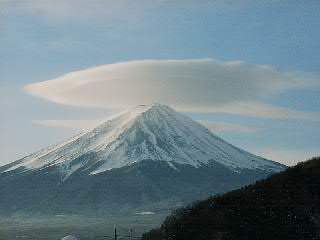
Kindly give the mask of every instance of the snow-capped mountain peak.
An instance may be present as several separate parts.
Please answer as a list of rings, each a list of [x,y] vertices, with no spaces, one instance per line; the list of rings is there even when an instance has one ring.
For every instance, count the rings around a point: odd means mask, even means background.
[[[186,116],[179,113],[167,106],[156,103],[149,105],[141,105],[118,115],[93,129],[80,134],[60,144],[43,149],[12,164],[4,171],[8,172],[14,170],[30,171],[52,167],[57,167],[66,178],[75,172],[85,170],[92,175],[107,171],[111,169],[124,167],[144,160],[165,161],[174,169],[176,164],[186,164],[195,167],[205,166],[213,162],[219,163],[234,171],[241,171],[241,169],[259,169],[272,172],[282,170],[283,166],[256,156],[235,147],[216,136],[205,127]]]

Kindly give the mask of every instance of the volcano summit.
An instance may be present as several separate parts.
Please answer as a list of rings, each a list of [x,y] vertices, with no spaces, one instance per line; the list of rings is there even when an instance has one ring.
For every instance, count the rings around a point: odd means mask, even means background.
[[[167,208],[243,186],[286,168],[282,165],[254,155],[238,148],[228,143],[215,135],[207,128],[167,106],[159,104],[152,105],[142,105],[123,113],[91,130],[82,133],[60,144],[46,148],[12,163],[0,167],[0,186],[1,190],[0,211],[4,213],[23,212],[36,212],[49,214],[66,213],[78,213],[89,214],[144,210],[151,210]]]

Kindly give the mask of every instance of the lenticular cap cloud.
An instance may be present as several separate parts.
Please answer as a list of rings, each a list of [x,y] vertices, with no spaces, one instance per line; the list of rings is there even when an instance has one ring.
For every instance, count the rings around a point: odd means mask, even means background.
[[[126,108],[137,105],[158,102],[172,106],[185,111],[200,109],[207,112],[224,111],[224,106],[229,112],[230,107],[238,103],[255,104],[258,97],[265,96],[292,88],[303,87],[309,84],[298,74],[290,72],[281,72],[269,66],[248,64],[240,61],[233,61],[225,62],[212,59],[193,59],[189,60],[140,60],[104,65],[79,71],[72,72],[52,80],[35,83],[25,86],[25,90],[33,95],[41,97],[59,104],[88,107],[95,107],[111,109]]]

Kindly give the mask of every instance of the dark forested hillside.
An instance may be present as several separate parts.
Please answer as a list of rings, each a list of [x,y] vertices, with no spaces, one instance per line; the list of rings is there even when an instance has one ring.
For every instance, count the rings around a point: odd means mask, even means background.
[[[198,202],[191,206],[179,209],[166,219],[160,228],[151,231],[143,235],[143,240],[156,240],[161,239],[184,240],[231,240],[235,239],[239,240],[252,239],[267,240],[320,239],[320,158],[318,157],[308,161],[287,169],[286,171],[274,175],[265,180],[260,181],[253,185],[218,196],[212,197],[204,201]]]

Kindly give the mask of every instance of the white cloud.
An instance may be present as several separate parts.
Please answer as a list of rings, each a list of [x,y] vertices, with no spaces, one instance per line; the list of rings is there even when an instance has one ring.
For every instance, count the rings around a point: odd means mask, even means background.
[[[259,131],[261,129],[254,127],[237,124],[226,123],[220,122],[215,122],[204,120],[198,120],[198,122],[205,126],[214,132],[235,132],[250,133]]]
[[[281,118],[294,118],[311,119],[319,117],[319,113],[307,113],[274,106],[256,101],[261,97],[279,93],[294,88],[309,87],[314,85],[316,81],[311,76],[305,77],[301,73],[281,72],[269,66],[248,64],[240,61],[224,62],[212,59],[196,59],[194,60],[139,60],[105,65],[69,73],[58,78],[25,86],[25,90],[34,95],[60,104],[87,107],[95,107],[111,109],[126,108],[141,104],[156,102],[170,105],[179,110],[188,111],[215,112],[239,114],[258,117]]]
[[[243,115],[251,117],[255,117],[275,119],[300,119],[318,121],[320,120],[320,113],[316,112],[309,112],[297,111],[286,108],[280,107],[275,106],[255,101],[242,102],[238,101],[240,102],[235,102],[227,104],[220,106],[212,106],[211,108],[207,109],[200,106],[198,109],[193,109],[193,111],[204,112],[208,112],[223,113]]]
[[[266,149],[262,149],[252,150],[251,152],[256,154],[257,155],[279,162],[288,166],[292,166],[298,164],[296,163],[301,162],[309,159],[316,156],[320,156],[320,152],[319,149],[286,149],[268,148],[264,148]]]

